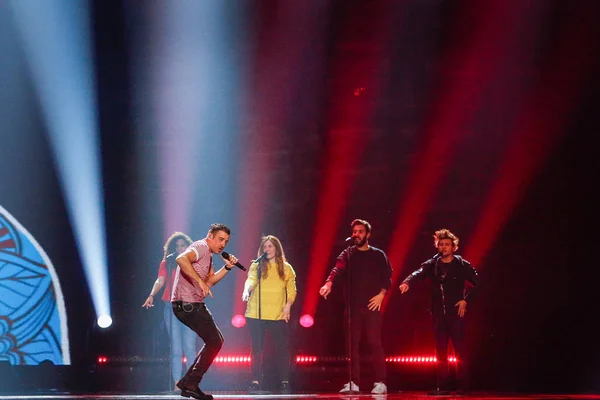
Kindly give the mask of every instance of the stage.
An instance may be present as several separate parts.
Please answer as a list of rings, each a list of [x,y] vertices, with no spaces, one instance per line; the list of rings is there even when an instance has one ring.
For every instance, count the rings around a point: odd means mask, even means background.
[[[314,398],[322,400],[337,400],[387,399],[389,400],[404,399],[417,400],[441,398],[446,399],[456,399],[460,398],[494,400],[524,400],[539,399],[550,400],[573,399],[585,400],[600,399],[600,395],[596,394],[511,394],[483,392],[476,392],[460,396],[455,395],[431,396],[425,392],[411,391],[409,392],[398,392],[385,395],[357,394],[352,395],[329,393],[302,393],[286,395],[275,394],[265,395],[249,395],[242,392],[211,392],[215,399],[290,399],[288,400]],[[171,399],[186,399],[175,393],[163,394],[69,394],[54,393],[56,394],[37,394],[0,396],[0,400],[24,400],[79,399],[92,400],[96,399],[109,400],[138,400]]]

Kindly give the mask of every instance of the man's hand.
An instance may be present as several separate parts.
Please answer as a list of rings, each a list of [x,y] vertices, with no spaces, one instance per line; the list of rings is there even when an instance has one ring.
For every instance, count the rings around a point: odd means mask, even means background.
[[[282,308],[281,318],[287,322],[289,322],[290,318],[291,309],[291,305],[287,305],[287,304]]]
[[[459,300],[455,305],[455,307],[458,307],[458,314],[461,319],[465,315],[467,307],[467,302],[464,300]]]
[[[382,303],[384,298],[384,294],[383,293],[379,293],[373,297],[369,300],[368,309],[371,311],[379,311],[381,308]]]
[[[330,295],[332,283],[331,281],[327,281],[320,289],[319,294],[325,298],[326,300],[329,293]]]
[[[153,296],[148,296],[148,297],[142,306],[143,307],[145,307],[147,309],[151,307],[154,307],[153,302]]]
[[[250,294],[248,291],[244,291],[242,295],[242,300],[243,302],[247,302],[249,300]]]
[[[213,298],[213,295],[207,283],[201,279],[197,279],[199,280],[197,281],[202,291],[204,297],[206,297],[210,295],[211,298]]]
[[[229,260],[226,259],[220,254],[221,257],[227,266],[229,268],[233,268],[238,261],[237,257],[236,257],[232,254],[229,255]]]
[[[405,283],[402,283],[399,287],[399,289],[401,293],[402,294],[403,294],[409,290],[409,285]]]

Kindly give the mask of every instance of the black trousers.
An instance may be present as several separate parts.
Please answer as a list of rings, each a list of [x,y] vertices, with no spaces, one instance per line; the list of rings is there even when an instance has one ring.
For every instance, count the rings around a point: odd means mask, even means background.
[[[382,341],[382,314],[378,311],[371,311],[366,308],[353,308],[351,312],[351,378],[354,383],[359,385],[360,377],[360,358],[359,347],[361,340],[362,333],[364,332],[366,342],[370,351],[373,368],[375,376],[375,382],[385,382],[386,373],[385,366],[385,356]]]
[[[465,324],[465,319],[460,317],[455,313],[450,314],[433,315],[433,327],[436,347],[437,369],[437,387],[443,390],[449,388],[449,377],[448,346],[451,339],[455,355],[458,361],[456,365],[456,370],[457,384],[458,388],[466,390],[468,387],[468,365],[466,357]]]
[[[185,325],[191,329],[204,341],[204,345],[195,358],[185,375],[181,378],[182,384],[186,387],[197,387],[206,372],[212,363],[222,347],[224,340],[222,334],[216,325],[212,315],[204,303],[195,303],[173,302],[173,311],[176,317]]]
[[[252,350],[251,375],[253,381],[261,381],[261,371],[263,367],[263,352],[265,341],[266,332],[269,332],[275,346],[277,367],[279,374],[280,381],[289,381],[290,369],[290,358],[289,337],[288,324],[282,320],[260,320],[252,318],[247,318],[247,322],[250,333]]]

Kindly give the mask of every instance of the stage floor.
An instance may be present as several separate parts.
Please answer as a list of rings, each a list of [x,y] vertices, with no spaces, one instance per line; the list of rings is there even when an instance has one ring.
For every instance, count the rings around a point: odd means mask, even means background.
[[[430,396],[425,392],[398,392],[385,395],[358,394],[354,395],[347,395],[327,393],[309,393],[285,395],[274,394],[266,395],[249,395],[238,392],[211,392],[216,399],[234,399],[239,400],[250,399],[285,399],[289,400],[314,398],[322,400],[353,400],[374,399],[401,400],[399,399],[415,400],[434,399],[438,398],[447,399],[459,399],[466,398],[470,399],[501,400],[532,400],[536,399],[553,400],[572,399],[585,400],[600,399],[600,394],[507,394],[476,392],[461,396],[452,395],[438,396]],[[177,394],[83,394],[79,395],[64,393],[66,394],[55,393],[57,394],[5,395],[0,395],[0,400],[23,400],[80,399],[91,400],[95,399],[110,400],[148,400],[171,399],[186,399]]]

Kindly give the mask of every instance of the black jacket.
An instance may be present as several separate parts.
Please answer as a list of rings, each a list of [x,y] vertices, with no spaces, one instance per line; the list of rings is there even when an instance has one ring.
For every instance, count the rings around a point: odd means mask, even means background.
[[[415,282],[429,277],[432,281],[432,288],[431,311],[434,315],[448,314],[457,312],[456,303],[461,300],[472,301],[479,287],[480,281],[480,276],[468,261],[455,254],[451,263],[442,263],[437,255],[421,264],[421,267],[408,276],[403,282],[410,286]],[[465,284],[468,281],[474,286],[466,291]]]

